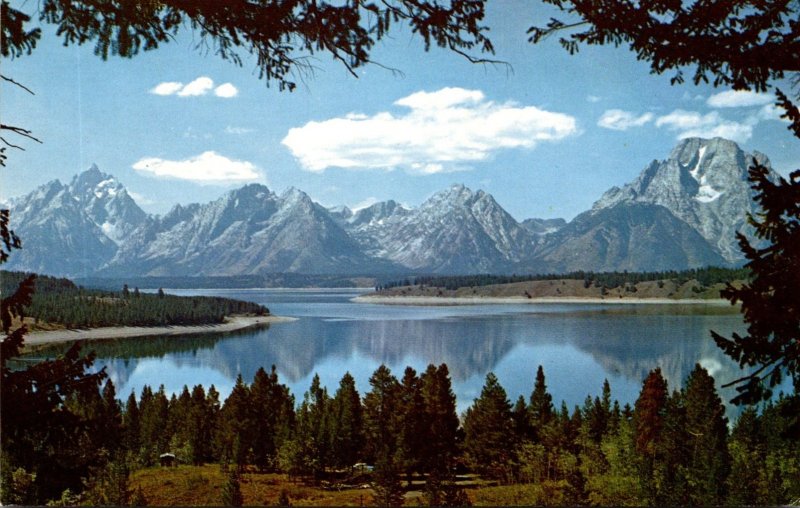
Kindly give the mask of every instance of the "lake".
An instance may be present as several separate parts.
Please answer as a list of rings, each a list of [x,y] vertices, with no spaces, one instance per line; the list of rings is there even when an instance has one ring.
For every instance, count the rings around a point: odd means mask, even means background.
[[[709,305],[597,304],[493,304],[443,307],[393,306],[350,302],[361,291],[353,290],[171,290],[167,292],[183,295],[212,295],[248,300],[268,306],[274,315],[297,317],[295,321],[232,334],[100,341],[91,343],[98,355],[97,367],[105,366],[123,401],[132,390],[139,394],[143,385],[164,385],[168,393],[178,393],[184,385],[214,385],[225,397],[240,373],[250,383],[258,367],[276,365],[281,381],[288,385],[299,402],[316,372],[332,396],[346,370],[354,376],[361,396],[369,390],[368,377],[384,362],[399,379],[408,364],[421,373],[429,363],[448,364],[460,414],[479,395],[487,372],[494,372],[512,400],[531,393],[538,364],[544,367],[548,387],[558,408],[563,399],[571,407],[582,404],[587,395],[599,395],[604,378],[610,381],[613,397],[622,404],[635,402],[647,372],[659,366],[672,389],[678,388],[698,361],[715,376],[718,386],[739,376],[739,368],[716,347],[708,331],[712,329],[725,335],[745,331],[740,315],[728,306]],[[722,392],[726,401],[735,393],[729,389]],[[729,406],[729,417],[739,412]]]

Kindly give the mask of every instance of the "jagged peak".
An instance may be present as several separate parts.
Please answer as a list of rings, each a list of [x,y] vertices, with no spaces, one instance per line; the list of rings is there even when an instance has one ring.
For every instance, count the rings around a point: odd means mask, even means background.
[[[110,181],[117,185],[119,185],[118,181],[112,176],[101,171],[97,165],[93,163],[88,169],[74,176],[69,186],[74,190],[85,190],[96,187],[103,182]]]
[[[352,216],[349,221],[356,225],[369,222],[376,220],[382,220],[397,214],[407,214],[410,210],[404,207],[396,201],[391,200],[377,202],[363,208],[357,210]]]
[[[257,199],[265,199],[273,196],[272,191],[265,185],[258,183],[252,183],[231,191],[230,195],[237,198],[246,197],[251,197]]]
[[[298,197],[306,194],[303,191],[294,186],[290,186],[282,193],[280,197],[284,199],[292,197]]]
[[[45,183],[26,195],[10,199],[10,203],[15,206],[25,202],[31,199],[51,199],[58,194],[66,189],[66,188],[59,179],[55,179]]]
[[[313,205],[313,202],[307,194],[301,190],[293,186],[291,186],[284,191],[280,196],[280,200],[283,202],[283,206],[294,206],[300,204],[306,204]]]
[[[473,191],[462,183],[454,183],[447,189],[443,192],[450,194],[462,195],[472,195]]]
[[[461,183],[456,183],[447,188],[435,193],[427,202],[456,201],[461,202],[466,201],[474,197],[473,191]]]
[[[736,142],[722,137],[706,138],[693,137],[681,140],[673,149],[670,154],[669,158],[677,161],[684,166],[701,159],[700,153],[712,153],[725,152],[737,154],[743,151]]]
[[[45,190],[56,189],[60,189],[64,187],[63,183],[58,179],[54,179],[54,180],[49,181],[39,187],[39,189]]]
[[[298,188],[294,186],[290,186],[283,191],[280,196],[281,199],[287,199],[298,198],[307,195],[303,191]]]

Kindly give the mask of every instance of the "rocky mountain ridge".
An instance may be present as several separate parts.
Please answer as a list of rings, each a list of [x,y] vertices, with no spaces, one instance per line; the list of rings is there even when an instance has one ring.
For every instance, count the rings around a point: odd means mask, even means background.
[[[621,188],[613,187],[594,203],[591,211],[595,213],[625,203],[644,203],[662,206],[695,230],[713,246],[728,263],[737,263],[742,259],[735,236],[736,231],[750,235],[747,223],[747,214],[756,212],[747,178],[748,168],[755,162],[770,166],[766,155],[756,152],[747,155],[735,142],[720,138],[708,140],[691,138],[682,141],[673,150],[668,159],[661,161],[654,161],[645,168],[637,179]]]
[[[750,235],[745,216],[753,212],[752,193],[746,180],[747,168],[753,161],[770,164],[762,153],[746,154],[731,140],[693,138],[681,141],[666,160],[651,162],[633,182],[607,190],[591,208],[568,223],[562,219],[527,219],[519,223],[487,193],[456,184],[433,195],[416,208],[407,208],[390,199],[358,210],[325,208],[294,187],[278,195],[262,184],[251,184],[231,191],[209,204],[177,205],[164,216],[150,216],[140,209],[121,183],[95,166],[73,178],[68,186],[55,180],[11,202],[12,218],[27,247],[11,258],[8,268],[69,276],[237,275],[279,273],[336,274],[424,273],[499,273],[560,272],[576,270],[658,270],[741,263],[734,236],[738,230]]]

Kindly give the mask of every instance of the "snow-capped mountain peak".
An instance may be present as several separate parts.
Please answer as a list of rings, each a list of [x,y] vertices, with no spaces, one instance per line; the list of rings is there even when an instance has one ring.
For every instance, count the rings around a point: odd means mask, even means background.
[[[735,236],[736,231],[749,232],[745,214],[754,212],[751,190],[747,181],[748,169],[756,160],[768,166],[769,162],[765,156],[757,152],[750,154],[743,152],[735,142],[721,138],[706,139],[700,138],[688,138],[681,141],[672,151],[668,160],[654,161],[645,168],[637,179],[621,188],[613,187],[594,204],[592,211],[596,212],[625,203],[640,203],[660,205],[667,209],[677,218],[687,223],[717,248],[728,262],[735,263],[742,259]]]
[[[560,219],[529,219],[520,224],[486,192],[455,184],[432,195],[416,208],[407,208],[390,199],[357,210],[324,208],[294,186],[278,195],[262,184],[248,184],[206,204],[177,205],[163,217],[146,215],[131,198],[123,184],[94,165],[73,178],[68,186],[55,180],[10,203],[15,228],[27,245],[20,255],[13,256],[9,268],[63,275],[226,275],[275,272],[373,274],[388,271],[414,271],[430,273],[519,273],[582,270],[643,270],[676,269],[714,264],[737,263],[741,260],[734,233],[750,234],[745,215],[755,212],[746,172],[754,160],[769,166],[766,156],[757,152],[746,154],[734,143],[720,138],[682,140],[665,160],[650,162],[630,184],[609,189],[589,210],[568,223]]]

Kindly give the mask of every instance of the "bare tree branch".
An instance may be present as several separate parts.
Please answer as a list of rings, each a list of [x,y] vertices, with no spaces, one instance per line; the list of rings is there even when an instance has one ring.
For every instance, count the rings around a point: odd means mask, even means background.
[[[0,141],[1,141],[6,145],[11,148],[15,148],[23,151],[25,150],[23,147],[13,144],[6,140],[4,137],[0,136]]]
[[[13,79],[1,74],[0,73],[0,78],[17,86],[21,88],[26,91],[32,95],[36,95],[35,94],[32,90],[18,82]]]
[[[25,137],[34,141],[38,143],[42,144],[43,142],[34,136],[32,135],[32,131],[30,130],[14,126],[4,124],[0,124],[0,129],[10,131],[18,135]]]

